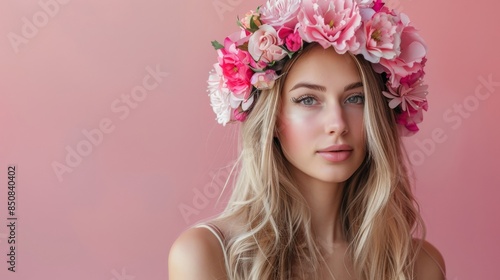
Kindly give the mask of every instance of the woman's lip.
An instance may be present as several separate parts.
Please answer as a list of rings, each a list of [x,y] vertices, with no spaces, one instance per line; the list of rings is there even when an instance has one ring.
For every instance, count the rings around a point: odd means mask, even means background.
[[[341,150],[339,151],[318,151],[318,154],[322,156],[325,159],[331,162],[341,162],[346,160],[351,156],[352,152],[352,150]]]
[[[331,152],[348,151],[352,151],[353,149],[350,145],[344,144],[339,144],[335,145],[332,145],[320,150],[318,150],[319,153],[324,152]]]

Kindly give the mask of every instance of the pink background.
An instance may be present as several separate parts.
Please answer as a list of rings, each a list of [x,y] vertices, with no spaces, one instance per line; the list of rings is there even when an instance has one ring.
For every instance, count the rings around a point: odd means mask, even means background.
[[[158,280],[168,278],[167,257],[170,246],[178,234],[197,221],[215,214],[224,204],[224,197],[218,205],[217,198],[228,172],[227,165],[234,159],[236,127],[223,128],[216,124],[206,93],[206,78],[216,57],[209,41],[219,39],[235,30],[235,18],[258,6],[262,1],[223,0],[143,1],[117,0],[55,1],[43,0],[39,3],[53,3],[46,7],[33,1],[0,1],[0,136],[0,279],[47,279]],[[446,260],[449,280],[498,279],[498,261],[500,257],[500,203],[499,140],[500,92],[498,2],[489,0],[462,3],[445,0],[393,0],[390,5],[398,6],[410,15],[429,45],[427,80],[430,86],[430,109],[418,135],[407,140],[409,152],[415,166],[416,190],[428,228],[428,239],[440,249]],[[8,237],[7,218],[7,169],[8,165],[17,165],[17,198],[16,273],[7,272]],[[147,67],[166,73],[162,78],[146,80],[151,90],[140,92],[143,79],[149,79]],[[66,161],[68,150],[78,150],[84,154],[79,160],[70,157],[71,168]],[[53,168],[54,164],[69,166],[59,179]],[[494,83],[489,89],[480,82],[490,76]],[[87,140],[84,130],[94,134],[94,144]],[[190,209],[189,215],[182,215],[180,209]],[[39,25],[29,29],[27,21]],[[17,35],[17,44],[10,41]]]

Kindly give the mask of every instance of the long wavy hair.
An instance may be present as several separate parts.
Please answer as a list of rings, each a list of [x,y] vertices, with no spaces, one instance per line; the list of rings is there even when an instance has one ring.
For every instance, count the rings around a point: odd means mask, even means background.
[[[287,73],[297,59],[311,48],[311,44],[285,64],[282,77],[278,79],[273,89],[259,93],[259,97],[247,119],[241,126],[240,152],[235,168],[237,175],[230,200],[220,219],[234,219],[241,222],[240,229],[232,234],[226,242],[226,268],[228,278],[236,280],[289,279],[318,279],[322,256],[311,229],[311,217],[305,201],[292,177],[278,139],[279,132],[276,128],[282,95],[281,93]],[[349,245],[346,257],[351,259],[356,279],[367,279],[402,280],[413,279],[413,267],[421,244],[413,239],[418,233],[423,240],[425,233],[425,228],[411,189],[411,181],[407,168],[408,160],[398,132],[394,116],[381,92],[384,88],[383,77],[374,72],[370,64],[361,56],[352,55],[361,76],[365,92],[364,120],[367,154],[361,166],[345,183],[342,194],[341,205],[342,231]]]

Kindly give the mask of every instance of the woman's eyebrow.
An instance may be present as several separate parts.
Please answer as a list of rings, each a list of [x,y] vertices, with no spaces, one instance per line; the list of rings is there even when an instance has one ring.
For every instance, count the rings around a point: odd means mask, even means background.
[[[325,92],[326,91],[326,87],[319,85],[307,83],[302,82],[297,84],[290,90],[290,92],[299,88],[303,87],[309,89]]]
[[[357,82],[350,84],[344,87],[344,91],[346,91],[354,89],[359,87],[363,87],[363,83],[361,82]]]
[[[320,85],[302,82],[297,84],[290,90],[290,92],[299,88],[305,88],[309,89],[314,90],[325,92],[326,91],[326,87]],[[355,82],[344,87],[344,91],[346,91],[354,89],[359,87],[363,87],[363,83],[361,82]]]

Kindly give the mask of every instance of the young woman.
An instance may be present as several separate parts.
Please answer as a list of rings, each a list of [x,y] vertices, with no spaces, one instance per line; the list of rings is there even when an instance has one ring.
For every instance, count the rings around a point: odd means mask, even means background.
[[[241,32],[228,37],[223,44],[213,43],[218,50],[219,60],[209,80],[210,98],[220,124],[241,120],[241,151],[236,182],[226,209],[219,217],[190,229],[183,233],[172,246],[169,258],[169,279],[357,279],[362,280],[445,279],[444,262],[438,250],[425,240],[425,229],[412,193],[401,136],[415,133],[422,118],[422,110],[427,110],[426,87],[422,82],[425,59],[425,45],[405,16],[384,6],[382,1],[350,0],[274,0],[240,20]]]

